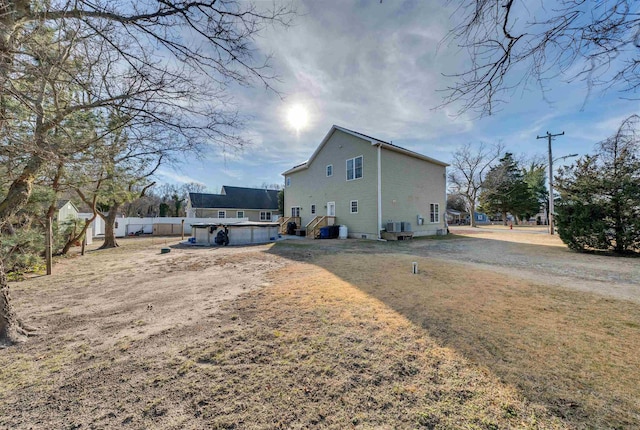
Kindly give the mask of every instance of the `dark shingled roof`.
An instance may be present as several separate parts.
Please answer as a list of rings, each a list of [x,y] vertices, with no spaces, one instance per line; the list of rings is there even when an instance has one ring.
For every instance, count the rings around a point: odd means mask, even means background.
[[[71,200],[57,200],[56,205],[57,210],[59,210],[69,202]]]
[[[273,190],[237,187],[223,186],[223,194],[189,193],[192,208],[217,208],[240,209],[255,209],[278,210],[278,190]]]
[[[59,210],[63,208],[67,203],[71,203],[72,206],[77,210],[78,210],[77,206],[70,200],[66,199],[56,200],[56,206],[57,210]]]

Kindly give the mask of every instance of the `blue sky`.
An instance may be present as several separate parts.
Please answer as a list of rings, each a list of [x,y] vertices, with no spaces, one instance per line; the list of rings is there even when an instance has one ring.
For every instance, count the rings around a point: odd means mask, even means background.
[[[509,151],[519,156],[546,155],[546,140],[536,140],[536,135],[566,132],[553,141],[554,156],[591,153],[595,143],[613,134],[623,119],[638,110],[638,101],[623,100],[614,88],[606,93],[595,92],[587,96],[584,82],[569,82],[561,76],[552,82],[545,98],[534,84],[507,94],[500,111],[489,117],[479,118],[474,112],[457,116],[457,106],[435,109],[442,101],[442,90],[452,81],[444,75],[460,72],[468,66],[468,57],[455,45],[440,43],[453,24],[451,17],[453,10],[441,1],[385,1],[306,0],[295,2],[299,14],[289,29],[267,28],[255,42],[257,56],[273,54],[272,66],[280,81],[274,83],[279,95],[257,84],[253,88],[231,87],[230,92],[239,111],[246,119],[246,127],[239,132],[252,143],[240,151],[225,151],[212,147],[201,159],[187,158],[180,166],[162,166],[157,179],[170,183],[200,182],[216,193],[224,185],[249,187],[284,182],[281,173],[309,157],[334,123],[393,143],[448,163],[455,149],[466,143],[491,143],[503,141]],[[293,106],[301,106],[308,114],[308,125],[296,131],[286,117]]]

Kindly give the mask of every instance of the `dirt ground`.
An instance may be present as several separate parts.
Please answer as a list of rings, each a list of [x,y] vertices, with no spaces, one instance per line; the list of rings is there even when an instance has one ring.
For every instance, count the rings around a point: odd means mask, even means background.
[[[60,260],[53,274],[11,284],[18,315],[40,330],[40,335],[21,345],[0,350],[0,428],[248,428],[635,428],[640,426],[640,356],[640,259],[575,254],[540,229],[459,228],[445,240],[419,239],[404,242],[288,240],[274,244],[247,247],[195,248],[180,245],[173,239],[134,238],[121,240],[121,248]],[[411,274],[411,263],[418,262],[419,274]],[[173,249],[168,255],[158,252],[167,245]]]

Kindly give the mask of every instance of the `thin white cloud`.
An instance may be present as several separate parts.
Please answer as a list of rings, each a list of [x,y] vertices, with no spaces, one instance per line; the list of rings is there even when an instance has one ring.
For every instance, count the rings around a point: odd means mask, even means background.
[[[234,180],[242,179],[244,178],[246,173],[244,170],[238,169],[231,169],[227,168],[222,170],[222,173],[227,177]]]
[[[171,170],[165,169],[159,169],[155,174],[155,176],[164,181],[168,183],[175,183],[179,184],[196,183],[206,185],[205,183],[193,177],[176,172]]]
[[[250,186],[263,182],[279,184],[281,172],[309,158],[332,124],[341,125],[397,144],[444,161],[449,161],[451,153],[462,144],[503,141],[513,153],[537,154],[546,151],[544,141],[535,139],[537,135],[565,131],[566,135],[554,141],[554,153],[590,152],[595,142],[613,133],[630,108],[629,104],[612,102],[613,97],[596,99],[583,109],[585,95],[584,82],[567,83],[559,79],[548,83],[549,96],[554,103],[548,103],[536,87],[504,94],[508,101],[495,116],[479,119],[472,113],[459,116],[455,105],[433,110],[442,100],[440,90],[451,84],[451,79],[445,76],[468,68],[464,54],[455,44],[439,44],[452,25],[449,20],[455,5],[439,1],[359,2],[301,0],[297,2],[300,14],[289,29],[268,28],[256,41],[257,53],[274,53],[273,70],[281,79],[274,84],[279,93],[261,88],[233,87],[234,105],[247,120],[242,135],[253,143],[238,152],[211,151],[202,169],[188,173],[201,181]],[[310,115],[308,127],[297,132],[289,127],[286,120],[286,112],[294,103],[304,106]],[[536,14],[542,2],[538,1],[529,11]]]

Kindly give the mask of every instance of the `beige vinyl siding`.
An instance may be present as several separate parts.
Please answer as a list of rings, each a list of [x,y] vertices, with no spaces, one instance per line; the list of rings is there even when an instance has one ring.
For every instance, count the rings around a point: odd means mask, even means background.
[[[336,224],[347,225],[350,237],[360,237],[365,234],[372,238],[377,238],[377,149],[367,141],[336,129],[308,168],[285,175],[291,179],[290,186],[285,189],[285,214],[289,215],[292,207],[297,206],[301,207],[301,218],[303,227],[316,216],[328,215],[327,214],[326,202],[336,202]],[[363,155],[363,178],[346,181],[346,160]],[[358,200],[358,214],[349,213],[351,200]],[[333,165],[333,174],[330,178],[326,176],[326,165]],[[310,213],[310,204],[316,204],[316,215]]]
[[[419,159],[403,155],[394,151],[382,149],[381,167],[382,171],[382,222],[384,227],[388,221],[400,222],[405,221],[410,222],[415,236],[436,234],[437,230],[444,228],[444,211],[446,207],[445,197],[446,183],[445,167]],[[440,221],[436,223],[430,223],[430,205],[433,203],[439,204]],[[424,225],[418,225],[417,220],[419,214],[424,220]]]

